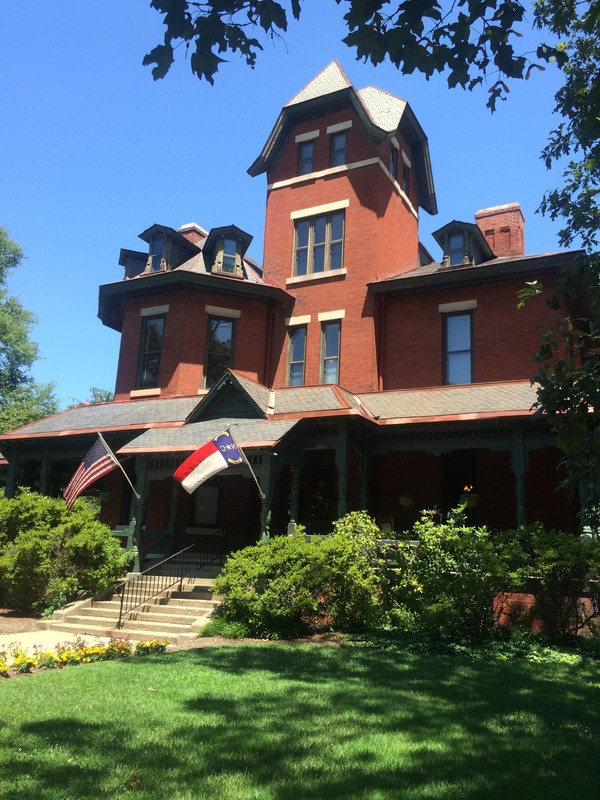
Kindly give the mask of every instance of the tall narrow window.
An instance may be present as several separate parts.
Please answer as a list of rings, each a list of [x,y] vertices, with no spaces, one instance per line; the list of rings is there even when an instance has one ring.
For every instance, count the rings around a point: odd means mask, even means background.
[[[307,330],[305,325],[300,327],[292,328],[289,333],[289,353],[288,386],[304,386],[306,343],[306,336]]]
[[[472,382],[472,317],[470,313],[447,314],[443,317],[444,361],[444,371],[443,380],[445,384],[467,384]]]
[[[397,178],[398,170],[398,148],[392,144],[390,147],[390,156],[389,169],[391,177],[395,180]]]
[[[341,132],[339,133],[335,133],[331,135],[330,150],[330,166],[333,167],[340,166],[346,164],[346,154],[347,136],[346,132]]]
[[[137,388],[155,388],[159,386],[159,371],[165,320],[164,316],[143,317],[139,365],[138,369]]]
[[[404,193],[408,195],[410,190],[410,167],[405,164],[403,165],[402,180],[402,189]]]
[[[297,220],[295,230],[295,248],[294,275],[300,276],[332,270],[341,269],[343,264],[344,212],[336,212],[331,214],[308,219]]]
[[[237,240],[226,236],[223,241],[223,247],[221,271],[225,273],[229,273],[231,274],[235,273],[236,268],[237,248]]]
[[[310,173],[313,171],[314,157],[314,141],[308,141],[299,143],[298,150],[298,174],[302,175]]]
[[[165,238],[161,235],[153,237],[150,248],[150,268],[152,272],[160,271],[164,252]]]
[[[233,352],[235,325],[235,319],[215,317],[208,317],[207,342],[205,368],[205,388],[211,388],[219,379],[228,367],[233,366]]]
[[[325,384],[338,383],[339,379],[340,349],[340,341],[341,325],[340,320],[323,323],[322,330],[322,345],[321,349],[322,353],[321,366],[321,382]]]
[[[459,233],[455,234],[451,234],[448,239],[448,248],[449,266],[455,266],[462,265],[464,261],[465,250],[464,243],[464,237],[463,233]]]

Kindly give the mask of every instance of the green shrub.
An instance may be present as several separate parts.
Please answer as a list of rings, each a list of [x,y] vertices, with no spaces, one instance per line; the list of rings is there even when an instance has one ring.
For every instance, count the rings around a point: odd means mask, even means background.
[[[379,584],[375,566],[377,528],[364,513],[357,512],[336,523],[332,537],[305,539],[301,530],[291,537],[278,537],[269,542],[250,547],[231,555],[213,586],[214,591],[223,595],[223,618],[228,621],[242,622],[252,636],[293,636],[316,630],[354,630],[365,629],[380,619],[383,609]]]
[[[466,526],[463,514],[459,510],[446,522],[437,522],[435,512],[425,511],[411,532],[411,538],[420,542],[417,546],[401,541],[390,551],[385,554],[388,561],[394,562],[394,568],[390,573],[387,597],[392,621],[406,621],[411,629],[432,635],[446,637],[480,638],[488,634],[494,627],[501,609],[494,599],[512,582],[513,554],[503,553],[495,546],[490,533],[485,527]]]
[[[215,616],[208,624],[203,627],[199,633],[199,637],[221,637],[229,639],[239,639],[248,637],[250,634],[246,624],[240,621],[229,620],[222,616]]]
[[[0,579],[0,602],[10,607],[22,609],[55,609],[71,600],[78,589],[94,595],[111,585],[121,574],[130,561],[130,554],[124,552],[108,527],[97,520],[95,511],[81,500],[76,501],[71,511],[67,511],[64,501],[25,491],[13,499],[0,498],[0,543]]]
[[[553,530],[546,530],[539,522],[513,531],[506,531],[498,536],[504,547],[509,543],[514,553],[519,547],[522,560],[519,570],[521,590],[532,593],[536,599],[535,613],[542,618],[545,632],[554,637],[566,637],[581,631],[598,632],[597,624],[600,613],[600,542],[582,542],[571,534]]]

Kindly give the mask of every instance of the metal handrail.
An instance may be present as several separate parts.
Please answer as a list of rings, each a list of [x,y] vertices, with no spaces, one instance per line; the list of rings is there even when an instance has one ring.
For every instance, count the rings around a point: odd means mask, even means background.
[[[218,552],[206,552],[197,550],[197,545],[192,545],[154,565],[130,580],[120,582],[114,588],[120,599],[119,616],[116,628],[120,629],[124,623],[123,617],[178,583],[180,592],[185,578],[204,567],[216,562],[222,563],[222,549]],[[209,538],[221,536],[223,531],[218,531]]]

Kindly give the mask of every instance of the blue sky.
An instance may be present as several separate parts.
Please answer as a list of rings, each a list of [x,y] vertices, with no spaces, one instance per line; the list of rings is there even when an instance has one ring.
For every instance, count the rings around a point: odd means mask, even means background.
[[[439,254],[430,233],[454,218],[471,222],[478,208],[520,201],[526,220],[526,251],[531,253],[557,250],[557,224],[534,213],[545,189],[558,183],[561,175],[548,173],[538,157],[548,133],[558,123],[551,110],[559,79],[553,68],[533,74],[529,82],[512,86],[510,97],[493,116],[485,107],[487,88],[471,93],[446,88],[444,77],[403,76],[393,67],[363,65],[341,41],[344,34],[341,9],[331,0],[306,1],[301,23],[292,25],[284,40],[267,44],[253,71],[234,55],[221,69],[212,87],[194,77],[182,57],[164,80],[155,83],[141,59],[162,37],[161,16],[144,0],[22,0],[18,3],[3,0],[3,43],[0,52],[0,222],[26,252],[26,260],[8,286],[39,319],[33,333],[42,355],[32,371],[38,382],[55,381],[62,404],[87,398],[90,386],[114,389],[120,335],[102,326],[97,317],[97,286],[122,279],[119,249],[145,247],[136,236],[156,221],[175,228],[192,221],[208,228],[233,223],[255,236],[249,253],[262,263],[266,177],[251,178],[245,173],[260,151],[282,106],[335,57],[357,89],[372,84],[408,100],[428,136],[439,210],[437,217],[421,216],[421,239],[436,258]]]

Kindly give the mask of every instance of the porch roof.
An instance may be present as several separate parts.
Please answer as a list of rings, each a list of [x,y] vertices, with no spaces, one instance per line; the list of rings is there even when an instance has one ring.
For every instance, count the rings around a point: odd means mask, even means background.
[[[91,405],[84,405],[73,408],[19,428],[0,437],[8,440],[75,435],[92,431],[100,431],[140,429],[163,425],[181,425],[201,400],[198,396],[164,399],[134,400]]]
[[[183,427],[159,428],[148,430],[119,449],[118,454],[135,454],[165,452],[192,452],[216,436],[229,427],[240,446],[248,448],[270,447],[274,445],[300,421],[292,419],[285,420],[239,419],[218,418],[189,424]]]
[[[536,387],[529,382],[516,382],[460,385],[420,389],[410,389],[358,395],[359,399],[381,424],[408,424],[416,422],[459,421],[533,415],[532,406],[536,399]]]

